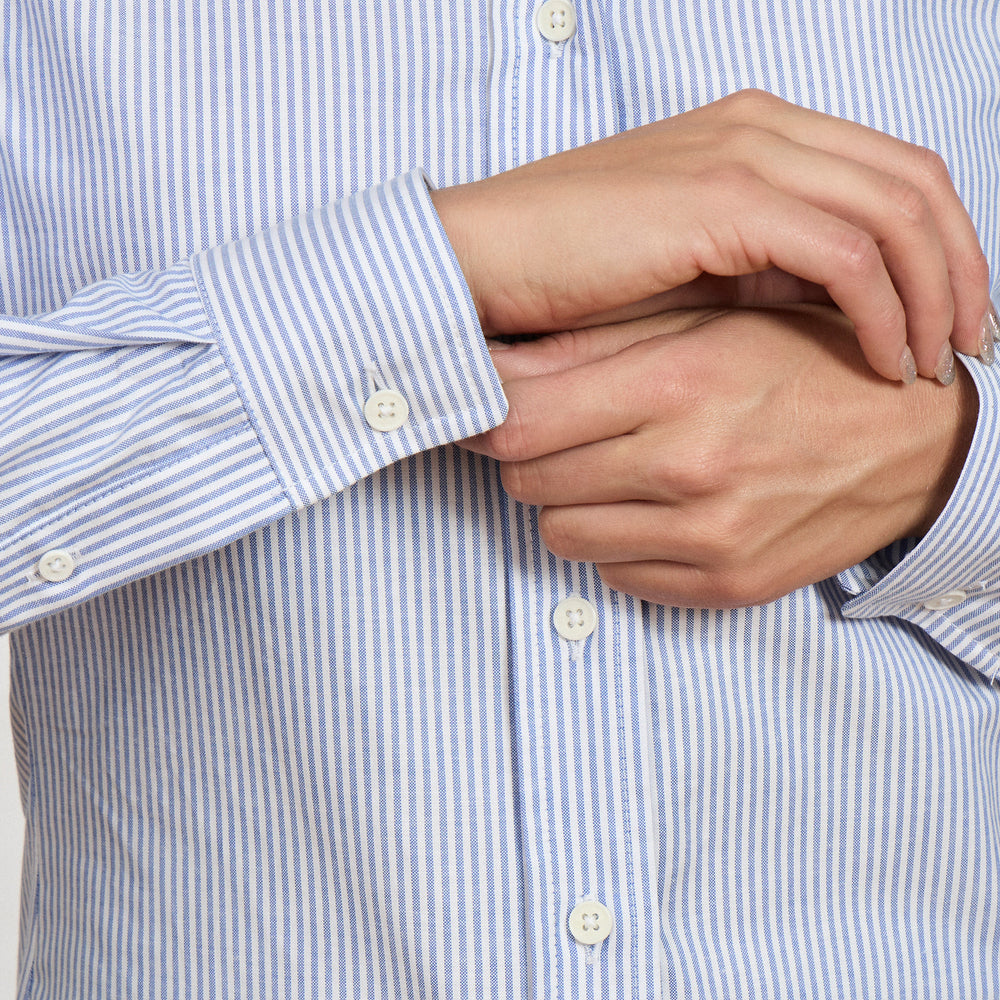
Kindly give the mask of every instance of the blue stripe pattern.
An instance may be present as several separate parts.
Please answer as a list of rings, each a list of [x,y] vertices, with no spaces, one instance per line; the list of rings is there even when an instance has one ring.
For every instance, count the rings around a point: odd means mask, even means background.
[[[938,149],[948,162],[995,271],[1000,268],[1000,4],[995,0],[577,0],[578,33],[556,45],[536,32],[534,1],[396,4],[365,1],[1,0],[6,31],[0,88],[0,628],[12,631],[12,722],[26,822],[19,998],[453,997],[1000,998],[1000,684],[1000,594],[998,374],[972,364],[981,410],[971,454],[951,502],[929,534],[765,607],[718,612],[653,607],[606,589],[592,566],[557,560],[540,544],[536,513],[504,495],[495,464],[451,445],[504,419],[505,405],[465,284],[428,198],[428,185],[465,182],[756,86]],[[578,945],[568,930],[569,911],[589,897],[613,910],[615,930],[601,946]],[[582,645],[559,637],[552,609],[574,593],[595,605],[598,628]],[[402,392],[412,415],[398,431],[373,431],[363,409],[374,388]],[[37,567],[53,547],[72,553],[74,574],[53,583]],[[968,599],[942,611],[924,602],[959,587]]]

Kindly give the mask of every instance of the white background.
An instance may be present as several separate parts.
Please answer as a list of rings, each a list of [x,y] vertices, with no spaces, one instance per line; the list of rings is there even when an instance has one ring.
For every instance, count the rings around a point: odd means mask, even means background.
[[[0,635],[0,998],[7,1000],[15,995],[17,934],[19,910],[21,852],[23,833],[23,817],[17,787],[9,713],[9,666],[7,638]]]

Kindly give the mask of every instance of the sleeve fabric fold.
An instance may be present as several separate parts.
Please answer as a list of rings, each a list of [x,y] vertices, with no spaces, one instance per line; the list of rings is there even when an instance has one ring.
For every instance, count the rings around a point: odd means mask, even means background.
[[[45,318],[0,320],[0,370],[5,390],[0,409],[0,632],[213,549],[335,492],[406,456],[487,430],[503,421],[506,406],[468,291],[430,200],[426,178],[415,171],[247,239],[209,250],[162,272],[115,277],[86,288]],[[403,395],[410,413],[402,427],[384,433],[365,421],[365,401],[381,388]],[[44,579],[39,562],[52,549],[70,554],[74,570],[64,581]]]

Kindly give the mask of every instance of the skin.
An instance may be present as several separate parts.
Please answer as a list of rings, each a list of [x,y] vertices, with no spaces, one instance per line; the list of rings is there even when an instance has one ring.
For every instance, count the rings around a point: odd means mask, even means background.
[[[802,109],[757,91],[746,91],[678,116],[432,196],[488,336],[561,332],[493,354],[512,408],[505,425],[465,445],[501,460],[504,485],[515,498],[539,506],[542,538],[559,557],[596,563],[608,585],[648,600],[679,606],[726,607],[763,603],[844,569],[898,538],[926,532],[954,489],[973,432],[977,402],[964,370],[951,389],[914,376],[950,374],[954,349],[991,359],[993,337],[986,334],[989,275],[975,231],[939,156],[862,126]],[[721,307],[792,305],[798,308],[719,311]]]
[[[922,375],[933,376],[949,343],[967,354],[977,354],[988,299],[988,268],[973,227],[941,159],[933,153],[856,124],[800,108],[758,91],[744,91],[696,110],[479,181],[434,192],[435,205],[464,272],[486,334],[532,333],[572,329],[653,314],[678,305],[760,304],[827,299],[843,309],[873,370],[898,381],[907,344]]]
[[[898,538],[924,534],[943,509],[957,481],[973,432],[977,410],[976,393],[964,368],[952,389],[923,379],[911,388],[888,382],[871,372],[845,317],[832,308],[805,307],[761,310],[682,310],[614,325],[552,335],[497,350],[492,355],[510,403],[510,415],[501,427],[464,443],[467,448],[500,459],[504,486],[515,499],[542,507],[539,523],[545,545],[562,558],[594,562],[610,587],[660,604],[714,608],[761,604],[845,569]]]

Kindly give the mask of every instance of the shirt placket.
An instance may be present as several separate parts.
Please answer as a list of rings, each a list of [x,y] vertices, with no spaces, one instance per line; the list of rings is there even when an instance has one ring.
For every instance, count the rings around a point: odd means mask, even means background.
[[[556,152],[585,144],[618,131],[618,59],[611,47],[613,37],[604,23],[604,12],[600,4],[567,0],[500,0],[491,7],[492,55],[489,86],[490,130],[489,171],[496,173]]]
[[[554,559],[539,541],[536,510],[510,501],[504,522],[510,654],[510,705],[514,802],[519,815],[520,847],[519,880],[527,961],[526,992],[530,997],[651,997],[658,994],[658,912],[655,902],[655,801],[648,781],[648,699],[641,647],[637,640],[638,602],[605,588],[593,566]]]
[[[644,783],[648,706],[636,639],[636,603],[607,589],[592,566],[553,559],[539,538],[536,510],[510,502],[505,549],[510,647],[510,700],[515,798],[521,829],[519,888],[523,901],[528,995],[540,997],[648,997],[656,995],[656,939],[651,812]],[[612,134],[618,129],[618,88],[614,84],[616,62],[598,5],[561,0],[497,3],[492,10],[493,55],[490,84],[490,171],[495,172]]]

